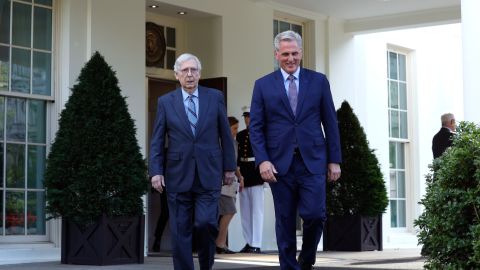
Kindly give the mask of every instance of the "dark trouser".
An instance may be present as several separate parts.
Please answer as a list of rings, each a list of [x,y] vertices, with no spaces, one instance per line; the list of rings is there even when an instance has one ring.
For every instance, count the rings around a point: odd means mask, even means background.
[[[296,259],[296,220],[297,208],[299,214],[303,221],[303,240],[302,249],[299,256],[305,263],[314,265],[315,261],[317,247],[323,231],[323,225],[326,217],[325,196],[326,174],[318,175],[311,174],[307,169],[300,155],[295,155],[290,168],[286,175],[277,177],[277,182],[270,184],[274,200],[276,223],[276,235],[280,261],[281,270],[299,270],[300,268]]]
[[[175,270],[193,270],[194,268],[192,253],[192,232],[194,226],[197,237],[199,243],[198,250],[199,265],[201,270],[209,270],[213,267],[215,252],[215,240],[218,234],[218,227],[217,223],[218,217],[218,202],[220,195],[220,190],[213,191],[203,189],[199,183],[199,179],[195,179],[194,185],[190,191],[178,193],[167,192],[170,215],[170,223],[173,261]]]

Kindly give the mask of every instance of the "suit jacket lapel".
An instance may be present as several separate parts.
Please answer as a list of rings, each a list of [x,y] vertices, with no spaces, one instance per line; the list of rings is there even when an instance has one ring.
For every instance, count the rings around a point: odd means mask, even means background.
[[[296,113],[297,119],[300,114],[303,107],[303,103],[307,95],[308,89],[308,79],[305,72],[304,73],[304,69],[300,69],[299,78],[299,92],[296,110]]]
[[[188,134],[193,137],[193,135],[188,118],[186,114],[185,107],[183,100],[182,92],[181,88],[178,88],[173,96],[173,100],[174,99],[172,103],[177,114],[184,127]]]
[[[199,98],[198,96],[199,102],[199,113],[196,131],[196,134],[199,134],[205,122],[205,119],[207,116],[208,109],[212,106],[211,103],[211,96],[207,90],[204,87],[198,86],[198,92]]]
[[[276,73],[275,76],[276,82],[276,86],[275,88],[279,89],[281,92],[281,99],[284,105],[292,118],[294,118],[294,115],[289,102],[285,87],[285,82],[281,72],[279,68]]]

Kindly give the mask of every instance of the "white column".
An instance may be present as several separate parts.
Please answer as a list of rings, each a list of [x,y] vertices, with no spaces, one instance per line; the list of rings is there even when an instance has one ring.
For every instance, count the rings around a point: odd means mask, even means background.
[[[478,12],[480,9],[480,1],[476,0],[461,0],[461,7],[462,32],[463,54],[464,108],[464,120],[474,122],[478,124],[480,123],[480,108],[478,105],[480,98],[480,86],[478,78],[478,66],[480,62],[480,16],[478,16]]]

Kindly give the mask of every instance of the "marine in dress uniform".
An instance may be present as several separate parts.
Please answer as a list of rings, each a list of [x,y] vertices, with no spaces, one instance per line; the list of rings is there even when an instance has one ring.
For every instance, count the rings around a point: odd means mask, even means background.
[[[238,158],[237,163],[240,168],[240,172],[244,178],[244,188],[239,197],[240,199],[240,211],[243,234],[246,244],[244,248],[239,252],[248,253],[260,253],[261,251],[262,238],[264,214],[264,191],[263,184],[264,182],[259,172],[259,170],[255,165],[255,159],[252,148],[250,143],[248,126],[250,118],[250,112],[244,112],[242,116],[244,117],[247,128],[239,132],[236,137],[238,144]]]

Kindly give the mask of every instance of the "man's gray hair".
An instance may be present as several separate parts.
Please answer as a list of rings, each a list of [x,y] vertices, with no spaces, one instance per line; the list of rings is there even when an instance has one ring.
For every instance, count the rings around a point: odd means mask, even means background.
[[[300,49],[302,49],[302,37],[297,33],[291,30],[287,30],[276,35],[275,39],[274,40],[274,46],[276,51],[278,51],[280,45],[279,45],[281,41],[296,41],[297,44]]]
[[[200,60],[194,55],[189,53],[184,53],[177,58],[174,65],[174,71],[175,73],[179,72],[181,67],[182,63],[188,61],[192,59],[197,63],[197,67],[198,71],[202,71],[200,70],[202,69]]]
[[[441,116],[441,120],[442,126],[445,126],[450,124],[452,119],[453,121],[455,118],[453,114],[451,113],[446,113]]]

